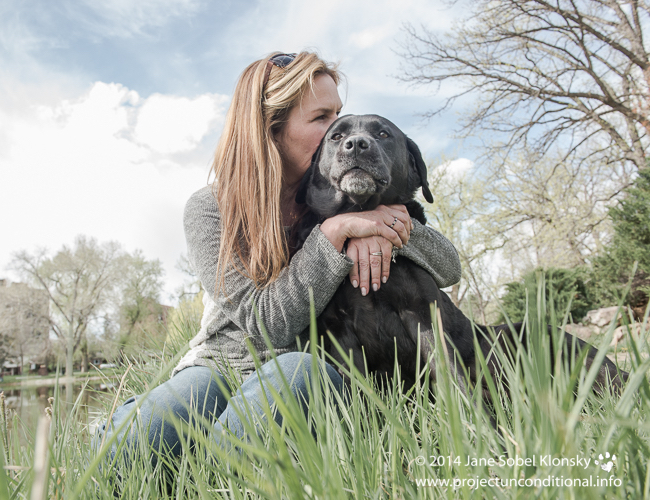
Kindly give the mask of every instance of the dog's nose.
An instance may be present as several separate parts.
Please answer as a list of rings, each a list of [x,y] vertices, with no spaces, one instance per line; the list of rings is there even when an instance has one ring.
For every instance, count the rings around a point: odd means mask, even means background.
[[[347,150],[358,150],[363,151],[369,149],[369,143],[364,137],[360,136],[353,136],[348,138],[344,145]]]

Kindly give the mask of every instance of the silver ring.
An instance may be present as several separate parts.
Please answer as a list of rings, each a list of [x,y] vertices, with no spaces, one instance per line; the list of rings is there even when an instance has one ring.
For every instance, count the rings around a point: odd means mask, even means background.
[[[381,256],[384,254],[380,251],[376,252],[369,253],[371,254],[369,255],[376,256]]]
[[[394,217],[394,221],[393,222],[390,226],[390,227],[392,230],[394,226],[398,220],[398,218],[396,217]]]

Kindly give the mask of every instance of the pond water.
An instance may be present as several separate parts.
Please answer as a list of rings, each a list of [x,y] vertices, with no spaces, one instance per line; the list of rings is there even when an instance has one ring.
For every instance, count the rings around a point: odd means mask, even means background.
[[[0,392],[4,392],[5,400],[5,406],[10,413],[9,422],[11,427],[24,426],[27,430],[35,431],[39,417],[45,414],[46,408],[51,407],[52,398],[57,398],[54,402],[54,410],[60,412],[62,417],[67,418],[73,409],[76,402],[78,406],[73,414],[80,421],[85,431],[90,435],[94,434],[95,429],[104,413],[104,409],[107,403],[113,400],[117,387],[112,384],[97,382],[61,384],[57,387],[53,385],[32,386],[22,385],[3,386],[0,382]]]

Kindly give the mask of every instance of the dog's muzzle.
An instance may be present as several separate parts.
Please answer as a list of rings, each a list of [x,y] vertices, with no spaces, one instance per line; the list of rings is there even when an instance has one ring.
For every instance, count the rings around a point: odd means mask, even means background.
[[[383,192],[388,186],[390,182],[390,174],[378,153],[376,144],[362,135],[349,137],[340,145],[337,157],[339,168],[344,171],[339,176],[338,182],[339,188],[356,202],[363,201],[373,195]]]
[[[382,178],[377,179],[370,173],[358,167],[354,167],[346,172],[342,177],[340,183],[340,189],[347,194],[353,197],[370,196],[374,194],[382,192],[388,184],[388,180]]]

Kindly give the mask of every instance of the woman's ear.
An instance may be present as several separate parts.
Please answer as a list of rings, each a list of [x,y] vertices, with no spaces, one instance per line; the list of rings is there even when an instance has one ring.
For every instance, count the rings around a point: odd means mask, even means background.
[[[272,139],[279,153],[282,154],[281,148],[282,140],[282,134],[284,127],[277,125],[271,129],[271,131]]]
[[[411,162],[411,165],[415,170],[419,178],[422,191],[422,193],[427,202],[433,203],[433,196],[428,187],[427,172],[427,168],[418,146],[414,141],[407,137],[407,146]]]

